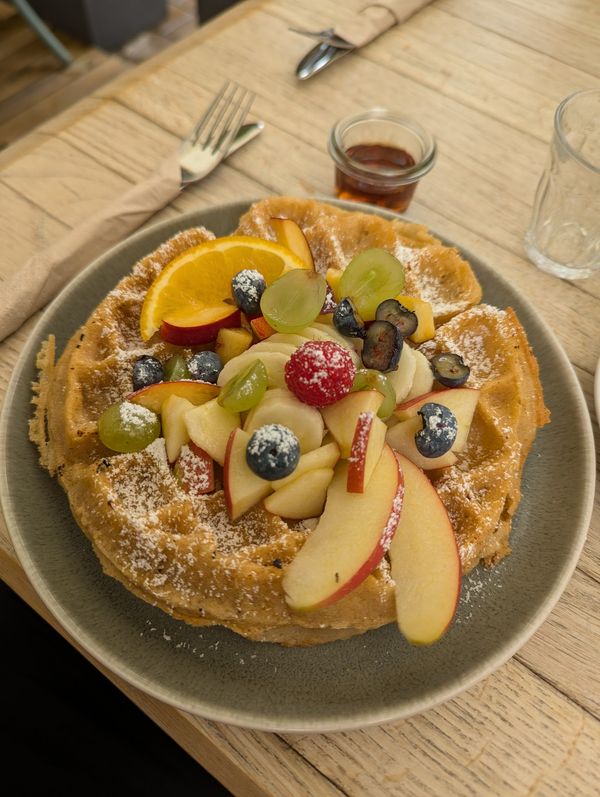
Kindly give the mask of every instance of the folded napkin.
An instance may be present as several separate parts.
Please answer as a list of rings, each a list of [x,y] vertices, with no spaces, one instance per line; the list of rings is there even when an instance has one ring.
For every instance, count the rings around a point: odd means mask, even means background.
[[[396,24],[400,24],[425,6],[429,4],[432,0],[380,0],[376,3],[368,5],[350,19],[335,26],[335,34],[357,48],[362,47]]]
[[[35,312],[53,298],[63,286],[83,268],[112,246],[122,240],[177,196],[181,188],[181,173],[178,154],[174,154],[162,163],[156,171],[142,182],[134,186],[119,198],[75,228],[54,244],[30,258],[21,268],[0,284],[0,342],[14,331]]]

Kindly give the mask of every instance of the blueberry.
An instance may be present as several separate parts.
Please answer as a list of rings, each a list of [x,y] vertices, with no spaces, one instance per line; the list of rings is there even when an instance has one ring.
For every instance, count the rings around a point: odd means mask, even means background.
[[[379,370],[384,372],[393,370],[397,367],[403,347],[403,339],[394,324],[387,321],[374,321],[367,330],[362,353],[362,362],[366,368]]]
[[[338,304],[333,314],[333,323],[338,332],[346,336],[363,338],[366,333],[364,322],[358,313],[352,301],[348,298],[344,298]]]
[[[164,372],[163,367],[160,361],[154,357],[147,355],[142,355],[135,362],[132,369],[132,378],[134,391],[164,380]]]
[[[470,370],[469,366],[465,364],[461,356],[453,353],[443,352],[431,358],[430,362],[433,372],[434,378],[442,385],[449,388],[459,387],[465,383],[468,379],[470,374]]]
[[[274,480],[286,477],[296,469],[300,456],[300,445],[297,437],[290,429],[280,424],[267,424],[256,430],[250,438],[246,451],[246,461],[251,470],[260,477],[267,480]]]
[[[221,359],[215,352],[209,351],[200,351],[191,356],[187,361],[187,367],[192,379],[215,384],[223,367]]]
[[[258,270],[244,269],[236,274],[232,279],[231,286],[234,300],[241,311],[250,316],[255,316],[260,315],[260,300],[266,288],[266,283],[264,278]]]
[[[458,427],[456,416],[446,407],[432,401],[422,405],[418,413],[423,421],[423,428],[415,434],[415,443],[418,450],[421,455],[428,458],[433,458],[441,456],[450,450],[456,438]]]
[[[418,319],[416,314],[405,307],[395,299],[389,299],[380,303],[376,311],[376,319],[388,321],[394,324],[399,331],[403,338],[408,337],[414,333],[418,326]]]

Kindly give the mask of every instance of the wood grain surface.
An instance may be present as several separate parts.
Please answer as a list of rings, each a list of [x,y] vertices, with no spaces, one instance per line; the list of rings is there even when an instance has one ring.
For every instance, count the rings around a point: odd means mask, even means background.
[[[524,257],[522,243],[537,181],[546,161],[555,106],[569,92],[600,85],[600,10],[594,0],[438,0],[410,20],[305,83],[296,82],[293,67],[307,49],[307,40],[287,31],[290,24],[319,30],[365,4],[360,0],[340,4],[332,0],[244,2],[138,68],[118,79],[0,154],[0,226],[3,241],[0,278],[18,270],[25,260],[149,173],[176,146],[225,77],[238,80],[257,92],[253,113],[268,123],[261,139],[233,156],[203,183],[189,188],[154,220],[224,201],[275,193],[327,196],[332,190],[332,166],[325,146],[329,130],[338,117],[375,105],[392,107],[417,119],[436,136],[439,146],[438,164],[419,187],[409,214],[476,253],[527,295],[561,341],[593,412],[593,374],[600,355],[600,276],[572,284],[540,272]],[[587,544],[571,582],[548,620],[510,662],[468,692],[420,716],[380,727],[326,735],[267,734],[214,724],[157,702],[107,672],[107,676],[236,795],[280,797],[314,795],[597,795],[600,752],[600,503],[598,494]],[[0,529],[0,576],[51,623],[55,624],[25,578],[2,525]],[[32,319],[0,346],[0,400],[17,356],[36,319]]]

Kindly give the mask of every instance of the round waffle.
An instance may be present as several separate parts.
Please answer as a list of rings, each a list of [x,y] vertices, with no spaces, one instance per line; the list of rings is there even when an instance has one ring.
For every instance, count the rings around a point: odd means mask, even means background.
[[[88,536],[106,572],[121,581],[130,591],[174,616],[195,625],[223,625],[251,639],[274,641],[289,645],[308,645],[348,637],[395,620],[394,587],[386,558],[354,591],[332,606],[303,613],[292,613],[285,602],[281,581],[286,568],[310,532],[310,523],[288,523],[258,505],[233,522],[229,519],[221,489],[208,496],[193,496],[183,491],[168,463],[162,438],[138,454],[115,454],[100,444],[96,421],[105,408],[131,392],[131,366],[142,353],[164,360],[182,349],[160,341],[141,342],[138,320],[146,291],[160,270],[183,251],[213,237],[206,229],[185,230],[138,263],[106,298],[73,337],[55,366],[52,338],[39,353],[40,381],[35,387],[37,410],[31,424],[31,437],[39,447],[42,465],[61,481],[78,524]],[[469,385],[482,388],[467,447],[452,468],[431,475],[455,527],[465,572],[483,559],[490,565],[507,553],[511,518],[519,499],[521,469],[537,427],[547,420],[535,361],[514,313],[476,304],[482,294],[469,266],[454,250],[442,246],[421,227],[359,213],[348,213],[314,201],[273,198],[255,204],[240,222],[240,233],[273,238],[265,220],[276,215],[294,219],[302,227],[310,243],[318,269],[341,268],[357,252],[376,245],[399,254],[407,264],[407,292],[432,301],[439,326],[434,340],[422,345],[428,356],[441,347],[463,352],[472,369]]]

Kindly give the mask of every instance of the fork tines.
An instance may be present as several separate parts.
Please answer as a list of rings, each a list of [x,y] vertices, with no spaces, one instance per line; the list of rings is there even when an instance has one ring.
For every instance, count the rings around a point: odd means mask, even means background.
[[[235,82],[226,81],[194,129],[192,140],[203,149],[210,147],[213,152],[227,152],[232,141],[242,125],[255,97],[254,93],[249,91]]]

